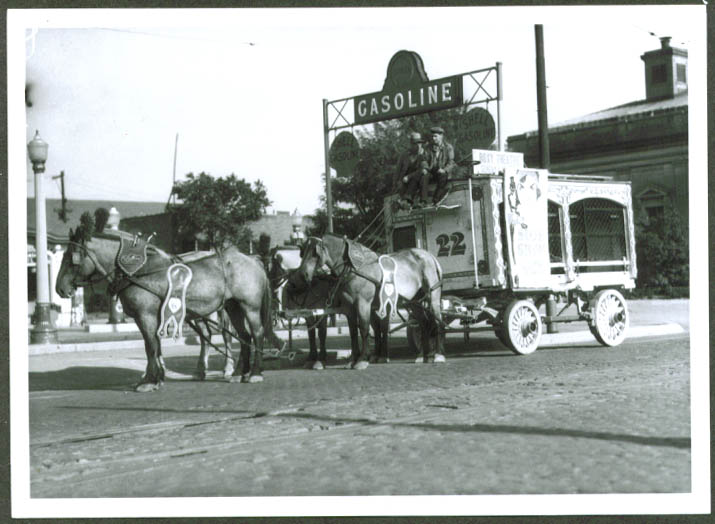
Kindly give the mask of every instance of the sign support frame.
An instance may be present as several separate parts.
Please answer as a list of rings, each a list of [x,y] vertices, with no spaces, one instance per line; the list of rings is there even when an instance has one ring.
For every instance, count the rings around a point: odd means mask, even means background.
[[[496,109],[497,145],[498,151],[503,151],[501,107],[503,99],[502,86],[502,62],[496,62],[494,66],[475,70],[452,76],[461,77],[463,85],[468,77],[476,86],[476,90],[472,94],[470,99],[467,94],[467,88],[463,87],[462,97],[463,103],[457,106],[462,108],[466,111],[468,107],[484,104],[488,107],[489,102],[496,102]],[[326,201],[328,220],[328,232],[333,233],[333,207],[331,185],[331,170],[329,158],[330,136],[331,132],[335,133],[339,130],[348,128],[352,129],[357,125],[369,125],[402,117],[402,115],[391,116],[375,120],[367,124],[356,124],[354,115],[346,114],[350,101],[365,94],[331,100],[323,99],[323,117],[324,151],[326,186]],[[485,87],[491,72],[495,73],[495,93],[491,94]],[[330,124],[331,109],[336,114]],[[429,113],[439,111],[443,109],[435,109],[424,112]],[[474,75],[483,75],[480,82]],[[484,97],[476,100],[477,96],[483,92]],[[341,107],[337,108],[339,103],[343,103]],[[490,85],[490,90],[494,90]]]

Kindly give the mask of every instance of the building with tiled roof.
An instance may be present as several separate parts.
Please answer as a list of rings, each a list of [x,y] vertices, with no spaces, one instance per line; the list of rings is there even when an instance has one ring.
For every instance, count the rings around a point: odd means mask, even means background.
[[[661,38],[661,49],[646,52],[642,55],[645,71],[646,98],[550,125],[548,130],[550,147],[550,171],[554,173],[599,175],[632,182],[632,191],[637,220],[660,215],[666,207],[674,206],[685,223],[688,218],[688,112],[687,51],[671,47],[669,38]],[[538,130],[508,137],[508,150],[524,153],[525,165],[539,167],[539,145]]]

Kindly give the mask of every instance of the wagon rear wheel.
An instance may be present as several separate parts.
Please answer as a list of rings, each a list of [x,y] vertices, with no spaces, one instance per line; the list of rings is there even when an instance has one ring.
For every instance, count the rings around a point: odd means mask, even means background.
[[[594,336],[602,345],[611,347],[619,345],[625,338],[629,323],[629,317],[626,302],[622,294],[615,290],[611,289],[599,291],[590,302],[590,308],[592,317],[588,327]]]
[[[542,324],[540,315],[533,303],[527,300],[515,300],[509,304],[504,313],[501,333],[504,340],[499,337],[515,354],[524,355],[532,353],[537,349],[540,341],[542,330]]]

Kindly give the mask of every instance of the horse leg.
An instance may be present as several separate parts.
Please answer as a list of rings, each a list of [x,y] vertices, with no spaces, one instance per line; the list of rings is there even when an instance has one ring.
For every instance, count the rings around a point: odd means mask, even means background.
[[[352,308],[346,315],[347,320],[348,324],[351,343],[351,348],[350,363],[346,366],[351,369],[355,364],[359,355],[358,342],[357,313]]]
[[[362,370],[368,368],[371,351],[369,344],[369,335],[371,311],[371,302],[364,300],[360,300],[358,303],[358,324],[361,342],[361,347],[359,355],[353,367],[355,369]]]
[[[262,370],[263,348],[264,332],[263,321],[260,310],[256,310],[248,310],[245,314],[251,334],[253,342],[253,347],[250,351],[251,358],[249,375],[242,377],[242,381],[253,383],[263,382]]]
[[[375,336],[375,349],[370,357],[369,362],[372,363],[377,363],[383,351],[382,347],[383,343],[381,325],[381,320],[374,312],[371,316],[371,323]]]
[[[135,387],[135,391],[140,392],[146,392],[153,391],[162,386],[165,376],[165,371],[160,353],[160,340],[157,334],[158,324],[158,320],[156,314],[146,313],[142,313],[135,317],[135,321],[144,339],[147,364],[145,373],[141,380]]]
[[[249,336],[245,326],[245,318],[242,310],[236,302],[232,300],[225,303],[225,310],[229,317],[234,329],[238,335],[240,343],[240,354],[238,364],[233,371],[229,382],[240,382],[243,376],[247,376],[250,368],[250,351]]]
[[[320,320],[318,324],[318,331],[320,347],[320,351],[318,361],[316,364],[319,367],[314,367],[314,369],[324,369],[327,364],[327,351],[326,347],[327,329],[327,315],[323,315]]]
[[[376,339],[377,341],[379,331],[380,335],[380,349],[377,361],[379,363],[385,363],[389,362],[389,340],[390,314],[388,313],[385,317],[377,322]]]
[[[194,378],[201,381],[205,380],[208,367],[208,345],[205,340],[210,340],[211,336],[210,328],[202,320],[196,320],[191,323],[192,327],[196,330],[199,335],[201,349],[197,364],[197,368],[194,374]]]
[[[426,363],[431,362],[435,359],[431,353],[431,343],[430,322],[424,310],[417,306],[413,314],[420,326],[420,335],[422,347],[422,362]]]
[[[435,335],[435,350],[432,354],[435,363],[442,363],[446,362],[444,344],[445,332],[444,334],[443,323],[441,313],[441,289],[432,290],[430,294],[430,306],[429,308],[431,313],[430,318]]]
[[[314,316],[309,316],[305,318],[308,328],[309,351],[309,355],[307,360],[304,366],[305,369],[313,369],[318,360],[317,346],[316,341],[316,320]]]
[[[231,341],[232,336],[228,331],[230,327],[230,320],[225,312],[221,312],[219,315],[219,324],[221,329],[225,352],[224,357],[224,363],[223,376],[226,380],[232,376],[235,369],[235,363],[232,352]]]

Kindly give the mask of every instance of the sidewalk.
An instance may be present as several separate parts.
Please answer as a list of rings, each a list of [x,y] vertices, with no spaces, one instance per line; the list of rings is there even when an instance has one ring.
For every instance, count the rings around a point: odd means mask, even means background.
[[[135,324],[131,321],[123,324],[92,323],[85,329],[80,328],[58,329],[59,343],[42,345],[32,344],[28,346],[30,356],[59,353],[130,349],[144,349],[143,340]],[[657,336],[681,333],[689,330],[689,301],[684,299],[677,300],[638,300],[629,302],[630,324],[628,337]],[[558,333],[548,334],[544,328],[540,347],[549,347],[589,342],[594,340],[584,321],[558,325]],[[195,346],[198,352],[199,340],[190,328],[186,328],[183,336],[175,340],[168,338],[162,340],[162,347]],[[342,336],[346,338],[344,351],[349,352],[348,328],[341,321],[337,327],[328,328],[328,337]],[[294,342],[307,340],[307,332],[302,328],[293,328],[292,337]],[[495,338],[491,331],[471,333],[470,338]],[[305,352],[307,344],[294,343],[291,350],[297,352]],[[277,329],[276,334],[282,339],[288,342],[288,329]],[[392,337],[406,338],[406,329],[402,328],[392,334]],[[222,347],[223,341],[221,335],[213,335],[212,342]],[[266,351],[266,358],[277,357],[276,351]],[[457,337],[462,338],[463,334],[449,334],[448,338]]]

